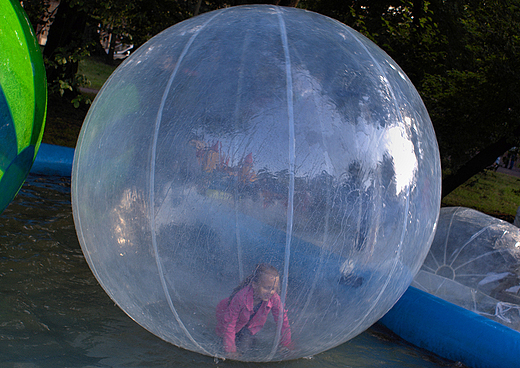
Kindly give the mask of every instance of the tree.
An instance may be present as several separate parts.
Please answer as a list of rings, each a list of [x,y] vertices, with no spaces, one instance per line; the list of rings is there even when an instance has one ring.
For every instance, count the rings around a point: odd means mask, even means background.
[[[47,76],[48,89],[51,94],[58,93],[72,101],[77,107],[83,98],[79,93],[78,88],[85,81],[77,73],[79,61],[90,53],[98,36],[96,30],[96,22],[89,14],[92,9],[92,2],[77,0],[60,0],[58,7],[51,7],[51,0],[27,0],[22,3],[35,30],[40,31],[47,25],[52,24],[49,31],[43,53]]]
[[[447,194],[479,171],[492,164],[501,153],[518,144],[520,129],[519,112],[519,46],[520,23],[519,0],[494,0],[486,2],[471,0],[353,0],[153,0],[63,0],[55,22],[52,26],[45,52],[49,68],[56,67],[56,71],[49,70],[51,84],[57,80],[59,88],[63,89],[77,82],[71,79],[77,61],[91,50],[94,36],[92,32],[100,24],[121,39],[125,38],[137,47],[162,30],[197,13],[201,13],[227,6],[253,3],[299,6],[337,19],[351,26],[376,42],[404,69],[420,93],[429,111],[438,139],[443,170],[443,195]],[[39,2],[48,0],[31,0],[23,2]]]
[[[520,31],[519,1],[504,0],[485,2],[469,0],[464,2],[459,1],[457,6],[439,9],[439,17],[448,10],[456,21],[453,25],[445,25],[445,32],[448,42],[447,56],[442,69],[438,68],[435,73],[425,73],[420,86],[426,104],[429,108],[437,132],[445,175],[443,179],[443,195],[447,195],[458,186],[483,169],[493,164],[497,157],[517,144],[520,131],[519,69]]]
[[[96,36],[95,26],[93,26],[93,20],[89,14],[90,8],[74,0],[61,0],[59,6],[48,35],[47,42],[44,48],[43,54],[46,65],[47,77],[50,93],[59,91],[62,95],[67,90],[77,95],[77,88],[81,82],[76,79],[79,61],[88,54],[95,44]]]
[[[337,0],[302,0],[305,6],[335,18],[353,27],[373,40],[387,52],[403,69],[411,79],[421,95],[429,111],[438,139],[443,170],[443,196],[448,194],[472,176],[492,164],[498,156],[519,143],[520,124],[518,110],[520,102],[518,97],[520,83],[518,70],[520,43],[519,33],[520,17],[519,0],[499,0],[488,2],[469,0],[440,1],[363,0],[348,2]]]
[[[50,17],[52,23],[43,53],[46,66],[50,92],[64,94],[77,105],[81,99],[79,88],[84,81],[77,73],[79,61],[97,50],[101,53],[106,54],[100,45],[100,36],[109,34],[110,40],[106,60],[112,63],[115,44],[119,42],[132,43],[136,49],[153,36],[170,26],[191,17],[197,12],[205,12],[228,6],[258,2],[247,0],[211,0],[202,2],[197,0],[61,0],[56,10]],[[25,0],[24,5],[36,30],[50,18],[48,12],[50,0]],[[268,0],[263,3],[297,6],[299,0]]]
[[[55,8],[51,6],[50,0],[33,0],[22,2],[22,5],[29,18],[29,19],[37,37],[39,37],[43,31],[45,27],[50,20],[54,18],[54,12]]]

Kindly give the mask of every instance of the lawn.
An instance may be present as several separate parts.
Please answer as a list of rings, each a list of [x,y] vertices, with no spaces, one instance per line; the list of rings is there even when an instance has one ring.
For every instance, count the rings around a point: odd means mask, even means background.
[[[513,223],[517,210],[520,205],[520,178],[497,172],[490,170],[486,170],[474,176],[447,196],[442,201],[442,206],[460,206],[472,208]]]
[[[121,62],[114,60],[114,65],[109,65],[105,63],[100,59],[95,57],[90,57],[80,61],[78,71],[79,74],[85,75],[90,82],[90,84],[84,86],[95,90],[99,90],[110,75],[116,68]]]

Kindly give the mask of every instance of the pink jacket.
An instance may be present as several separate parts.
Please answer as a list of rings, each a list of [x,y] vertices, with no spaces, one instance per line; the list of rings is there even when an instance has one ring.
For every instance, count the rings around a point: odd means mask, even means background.
[[[228,298],[223,299],[217,306],[216,313],[217,323],[216,332],[223,340],[225,352],[236,352],[235,337],[238,332],[247,324],[253,312],[253,290],[252,286],[248,286],[238,292],[228,304]],[[257,312],[252,319],[248,327],[253,336],[262,329],[267,319],[268,314],[272,310],[275,322],[278,322],[281,309],[281,301],[279,296],[276,292],[267,302],[263,302]],[[281,334],[281,343],[288,348],[291,344],[291,334],[286,310],[284,310]]]

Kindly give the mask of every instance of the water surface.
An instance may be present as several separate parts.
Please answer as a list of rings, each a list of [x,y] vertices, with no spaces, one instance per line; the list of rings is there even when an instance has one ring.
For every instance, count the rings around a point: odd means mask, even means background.
[[[454,365],[427,352],[416,348],[401,340],[380,326],[376,326],[343,345],[308,359],[265,364],[224,361],[183,350],[161,340],[139,326],[116,306],[98,284],[84,259],[74,228],[70,198],[70,182],[69,178],[43,177],[31,175],[18,195],[0,217],[0,367],[26,368],[41,367],[218,367],[228,368],[243,367],[301,368],[364,367],[449,367]]]

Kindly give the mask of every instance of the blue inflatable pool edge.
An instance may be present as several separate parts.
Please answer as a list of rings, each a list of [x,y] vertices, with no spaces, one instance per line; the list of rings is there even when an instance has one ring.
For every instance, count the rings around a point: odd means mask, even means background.
[[[449,360],[458,361],[472,368],[512,368],[520,366],[520,333],[496,322],[450,303],[413,287],[409,287],[402,297],[398,300],[394,306],[379,322],[405,340],[414,345],[427,350]],[[71,177],[74,154],[75,149],[42,143],[30,173],[40,175]]]
[[[520,333],[503,325],[413,287],[409,287],[402,297],[394,306],[379,322],[402,338],[416,346],[427,350],[447,359],[463,363],[469,367],[478,368],[487,368],[491,367],[502,368],[512,368],[520,366]]]
[[[71,177],[74,154],[75,150],[72,148],[42,143],[39,148],[36,158],[30,171],[30,173],[40,175]]]

